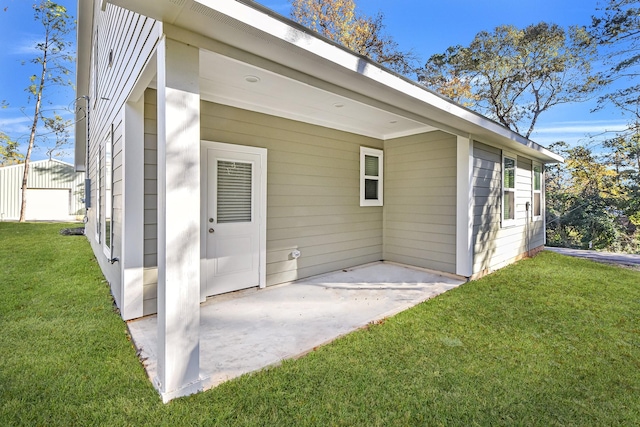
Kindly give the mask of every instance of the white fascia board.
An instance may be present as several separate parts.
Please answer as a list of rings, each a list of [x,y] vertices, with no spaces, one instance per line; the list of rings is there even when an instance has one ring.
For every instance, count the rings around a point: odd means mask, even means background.
[[[295,62],[303,63],[306,59],[300,50],[334,64],[331,73],[335,75],[333,79],[325,74],[326,81],[340,79],[347,88],[356,92],[367,90],[366,85],[348,87],[349,83],[339,77],[344,77],[344,72],[353,73],[366,77],[384,91],[385,102],[423,116],[430,120],[429,124],[441,123],[443,130],[462,136],[471,134],[484,136],[522,152],[545,163],[562,161],[562,158],[530,140],[483,116],[435,93],[414,81],[394,73],[365,57],[358,55],[304,27],[257,4],[243,0],[185,0],[178,2],[167,0],[157,0],[153,2],[142,0],[110,0],[110,2],[151,17],[179,26],[192,22],[188,17],[196,12],[200,17],[210,11],[217,11],[240,23],[259,31],[264,34],[264,40],[277,39],[298,50],[297,54],[287,56],[293,62],[285,65],[295,68]],[[243,32],[242,25],[229,25],[230,31]],[[206,30],[190,26],[191,31],[197,32]],[[368,91],[374,90],[369,84]]]
[[[430,91],[423,86],[404,77],[389,71],[369,59],[354,53],[343,47],[338,45],[291,21],[272,12],[270,13],[258,5],[232,0],[193,0],[202,5],[220,12],[243,23],[333,63],[340,67],[369,78],[375,82],[423,103],[450,116],[445,125],[455,128],[465,127],[456,133],[461,136],[477,132],[479,128],[501,137],[503,143],[512,141],[530,155],[535,154],[527,151],[533,150],[541,162],[562,162],[562,158],[530,140],[479,114]]]

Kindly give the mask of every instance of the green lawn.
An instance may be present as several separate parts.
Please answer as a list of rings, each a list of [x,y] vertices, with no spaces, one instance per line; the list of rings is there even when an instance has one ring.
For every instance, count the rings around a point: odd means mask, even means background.
[[[108,289],[84,237],[59,235],[61,224],[20,224],[0,222],[0,426],[170,425],[350,426],[471,425],[581,426],[640,425],[640,272],[566,257],[546,252],[456,289],[378,324],[349,335],[298,360],[288,361],[277,367],[231,381],[213,390],[163,405],[149,382],[111,300]]]

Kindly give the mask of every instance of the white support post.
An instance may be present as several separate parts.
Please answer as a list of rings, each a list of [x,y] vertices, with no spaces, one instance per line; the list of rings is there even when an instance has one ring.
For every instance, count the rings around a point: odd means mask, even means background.
[[[144,285],[143,281],[144,245],[144,206],[143,202],[144,186],[143,168],[144,164],[144,97],[125,104],[124,113],[124,133],[122,153],[122,203],[127,209],[123,209],[121,261],[122,265],[121,313],[124,320],[134,319],[143,316],[143,293]]]
[[[159,42],[157,71],[158,155],[158,374],[156,384],[165,402],[177,397],[194,393],[202,389],[199,364],[200,356],[199,338],[200,316],[200,108],[199,81],[199,48],[164,38]]]
[[[473,159],[473,140],[469,137],[465,137],[457,136],[457,199],[456,232],[456,274],[461,276],[468,277],[472,276],[473,272]]]

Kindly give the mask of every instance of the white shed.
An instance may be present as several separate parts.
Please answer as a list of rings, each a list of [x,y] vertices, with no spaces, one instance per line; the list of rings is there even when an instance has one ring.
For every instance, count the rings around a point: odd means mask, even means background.
[[[84,172],[75,172],[73,165],[54,159],[31,162],[27,186],[27,201],[26,220],[73,221],[81,219],[84,215],[84,206],[82,202],[84,191]],[[24,169],[24,164],[0,167],[0,220],[18,220],[20,215],[21,197],[21,188]]]

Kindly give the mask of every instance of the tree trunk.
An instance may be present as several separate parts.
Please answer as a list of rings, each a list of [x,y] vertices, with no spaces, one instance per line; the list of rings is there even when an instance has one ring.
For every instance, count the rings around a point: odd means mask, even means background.
[[[42,94],[45,82],[47,65],[47,51],[45,48],[43,55],[41,79],[35,95],[36,95],[36,101],[32,126],[24,164],[24,170],[22,182],[21,193],[22,195],[19,222],[25,222],[27,203],[27,186],[31,154],[34,146],[41,105]],[[46,44],[48,41],[48,36],[45,42]]]

